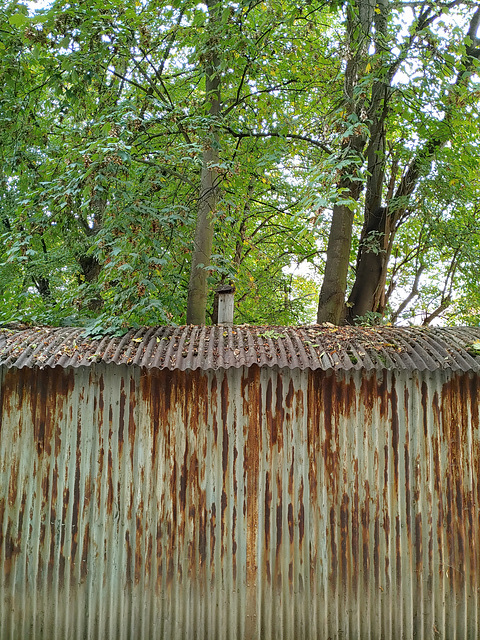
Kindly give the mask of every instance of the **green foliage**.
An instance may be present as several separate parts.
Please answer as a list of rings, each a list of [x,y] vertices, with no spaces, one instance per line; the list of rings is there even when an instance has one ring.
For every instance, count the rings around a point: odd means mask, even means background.
[[[478,340],[467,346],[467,350],[469,354],[475,357],[480,355],[480,340]]]
[[[357,316],[355,324],[361,326],[368,327],[379,326],[386,323],[385,319],[381,313],[377,312],[367,311],[365,315],[361,316]]]
[[[236,313],[252,322],[276,316],[283,322],[293,322],[305,313],[291,277],[282,270],[315,249],[300,207],[301,194],[291,183],[296,173],[295,153],[306,145],[287,144],[284,136],[293,131],[289,124],[308,74],[301,44],[305,26],[294,27],[295,8],[284,14],[265,5],[226,8],[214,32],[205,33],[206,15],[201,5],[190,2],[159,9],[157,3],[146,2],[131,8],[120,2],[88,3],[74,7],[59,0],[30,18],[25,11],[3,16],[2,38],[15,42],[2,47],[9,88],[2,95],[2,112],[8,135],[2,142],[3,197],[9,204],[4,230],[5,250],[0,261],[4,320],[20,317],[30,322],[73,323],[117,332],[138,324],[183,322],[201,162],[202,141],[213,123],[205,114],[202,64],[215,47],[219,53],[224,81],[221,152],[222,161],[217,168],[223,196],[215,218],[218,231],[211,265],[207,265],[211,287],[227,278],[238,283],[241,295]],[[273,137],[262,137],[266,126],[276,131]],[[292,45],[291,28],[298,30]],[[315,25],[309,43],[314,42]],[[259,136],[242,135],[257,131]]]
[[[30,15],[26,6],[12,1],[0,10],[0,130],[0,321],[84,325],[93,336],[104,331],[123,333],[129,326],[184,322],[204,142],[213,127],[218,128],[220,163],[215,167],[222,197],[214,213],[215,233],[211,264],[205,264],[211,292],[219,283],[232,282],[236,287],[236,322],[282,324],[313,322],[333,205],[346,204],[356,212],[352,263],[358,249],[367,174],[363,155],[348,145],[354,136],[369,136],[368,94],[381,81],[399,48],[410,38],[400,7],[391,13],[383,36],[385,54],[372,56],[351,99],[365,111],[346,102],[344,91],[344,21],[349,2],[224,4],[219,22],[207,30],[205,5],[187,0],[164,5],[148,0],[131,4],[116,0],[74,3],[58,0]],[[393,314],[413,286],[419,269],[423,270],[418,292],[399,318],[420,321],[448,299],[447,320],[478,322],[480,303],[476,275],[480,262],[478,251],[478,87],[470,80],[452,87],[455,67],[464,48],[463,31],[447,19],[444,26],[429,23],[417,38],[400,69],[389,104],[386,190],[397,184],[411,159],[435,131],[442,135],[442,115],[450,108],[456,136],[439,152],[421,182],[397,233],[387,281],[388,309]],[[222,76],[222,111],[217,119],[207,115],[204,68],[213,51],[219,57]],[[352,199],[339,185],[340,174],[361,186],[358,200]],[[375,233],[361,240],[373,251],[385,251]],[[206,316],[214,312],[212,293]]]
[[[277,340],[277,339],[286,337],[285,335],[276,331],[272,329],[268,329],[270,330],[266,330],[263,332],[258,334],[260,338],[261,337],[264,337]]]

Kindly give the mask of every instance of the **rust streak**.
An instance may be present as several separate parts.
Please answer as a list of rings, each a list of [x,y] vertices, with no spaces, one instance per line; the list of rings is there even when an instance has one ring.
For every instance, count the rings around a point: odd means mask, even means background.
[[[81,564],[80,572],[81,580],[84,581],[88,573],[88,564],[90,541],[90,526],[88,521],[85,526],[85,531],[83,539],[82,553]]]
[[[290,379],[288,391],[285,399],[285,403],[287,408],[291,410],[292,406],[294,395],[294,386],[293,381],[294,380]]]
[[[120,458],[122,457],[124,441],[125,415],[126,395],[124,385],[124,379],[122,375],[120,386],[119,412],[118,438],[118,442],[119,454]]]
[[[299,534],[299,543],[301,549],[304,537],[305,529],[305,519],[304,496],[304,483],[303,478],[301,478],[299,496],[298,526]]]
[[[213,573],[215,558],[215,550],[216,538],[215,534],[216,522],[216,505],[214,502],[211,504],[210,527],[210,564]]]
[[[399,468],[399,427],[398,404],[398,399],[395,384],[395,377],[392,375],[391,400],[391,413],[392,411],[391,420],[392,442],[391,446],[393,454],[393,476],[395,495],[398,496]],[[388,448],[385,446],[386,454],[386,461],[385,466],[387,469],[388,453]]]
[[[128,432],[130,452],[130,459],[132,470],[134,467],[134,457],[135,443],[136,425],[135,418],[136,398],[136,394],[135,379],[132,377],[130,380],[129,403],[129,413]]]
[[[78,536],[80,500],[80,487],[81,465],[82,449],[81,416],[79,416],[77,423],[76,459],[75,472],[75,477],[73,493],[72,518],[71,526],[72,528],[72,536],[71,559],[72,565],[74,565],[78,543]]]
[[[18,478],[19,464],[19,460],[16,458],[10,461],[10,475],[8,485],[8,504],[12,507],[15,503],[17,494]]]
[[[222,459],[223,481],[221,500],[221,537],[222,541],[221,552],[222,561],[223,559],[225,550],[225,546],[224,542],[226,526],[225,518],[227,506],[227,487],[226,485],[228,477],[229,443],[228,406],[229,408],[228,381],[227,376],[224,376],[222,384],[222,398],[221,402],[222,424]]]
[[[113,507],[114,498],[113,481],[113,460],[112,451],[109,447],[108,454],[108,472],[107,481],[108,485],[107,498],[107,514],[111,515]]]
[[[270,474],[267,470],[265,478],[265,502],[264,523],[265,545],[265,550],[267,554],[270,548],[270,540],[271,518],[271,513],[272,493],[270,485]]]
[[[135,559],[134,580],[136,585],[138,585],[142,576],[142,568],[144,553],[142,542],[143,542],[143,501],[140,501],[136,511],[136,515],[135,552]]]
[[[421,391],[422,417],[423,430],[424,438],[427,439],[428,429],[428,411],[427,407],[428,401],[428,388],[426,382],[422,380]]]
[[[422,526],[422,513],[417,513],[415,517],[415,551],[416,573],[419,578],[423,570],[423,549]]]
[[[337,550],[336,533],[337,529],[336,524],[336,520],[334,507],[332,506],[330,509],[330,528],[329,532],[330,540],[330,550],[331,554],[330,563],[331,568],[330,579],[333,591],[336,589],[337,581],[337,571],[338,561]]]
[[[244,481],[246,490],[245,501],[247,531],[246,532],[246,560],[247,584],[255,584],[257,569],[257,551],[258,503],[258,492],[260,461],[261,429],[263,415],[262,398],[260,384],[260,370],[258,366],[253,366],[244,372],[242,383],[242,390],[244,401],[244,412],[248,417],[248,421],[245,425],[244,430],[245,445],[244,450]]]
[[[265,405],[265,412],[267,427],[267,431],[270,437],[270,445],[272,449],[277,442],[277,433],[274,422],[272,410],[272,397],[273,393],[272,388],[272,381],[273,380],[269,379],[267,384]]]
[[[348,543],[349,539],[349,530],[348,526],[349,518],[349,508],[350,498],[348,494],[344,492],[340,509],[340,566],[342,583],[346,585],[349,572],[349,557],[348,553],[349,545]]]
[[[283,448],[284,412],[283,401],[283,387],[282,378],[280,374],[277,375],[276,398],[275,417],[273,421],[275,425],[276,437],[276,441],[280,452]]]
[[[287,515],[288,527],[290,544],[292,545],[293,544],[294,536],[294,524],[293,507],[292,503],[289,503],[288,506],[287,511]]]
[[[232,560],[233,580],[234,584],[236,582],[237,566],[236,552],[237,552],[236,530],[237,512],[236,508],[234,505],[232,516]]]
[[[354,487],[352,511],[351,524],[351,537],[352,559],[352,578],[354,591],[357,592],[358,584],[359,560],[359,529],[360,525],[359,520],[359,484],[358,459],[355,458],[353,467],[354,473]]]
[[[363,567],[363,577],[365,585],[369,583],[370,559],[369,545],[370,545],[370,486],[367,479],[365,482],[365,499],[361,509],[362,535],[362,545]]]
[[[125,533],[125,539],[127,556],[126,561],[126,583],[131,585],[132,581],[132,548],[130,540],[130,532],[127,530]]]
[[[278,559],[281,549],[282,537],[283,515],[281,496],[279,497],[280,501],[276,508],[276,555]]]

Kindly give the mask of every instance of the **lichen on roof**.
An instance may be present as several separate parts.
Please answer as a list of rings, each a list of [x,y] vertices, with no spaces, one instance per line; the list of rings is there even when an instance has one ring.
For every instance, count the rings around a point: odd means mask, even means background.
[[[20,327],[0,327],[0,364],[8,367],[89,366],[96,362],[101,362],[163,369],[214,369],[256,365],[308,369],[338,370],[361,369],[393,369],[424,370],[447,369],[469,371],[478,369],[480,360],[470,346],[480,342],[480,329],[463,327],[454,328],[344,327],[325,324],[294,327],[236,325],[196,326],[192,325],[149,327],[131,330],[122,337],[105,336],[100,339],[88,338],[82,328]]]

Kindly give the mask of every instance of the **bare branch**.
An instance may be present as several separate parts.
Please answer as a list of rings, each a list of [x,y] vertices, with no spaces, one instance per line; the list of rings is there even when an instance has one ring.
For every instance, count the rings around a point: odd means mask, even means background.
[[[425,318],[422,324],[424,326],[428,326],[432,321],[443,313],[451,304],[452,300],[448,298],[441,302],[441,303],[434,311]]]
[[[455,273],[457,268],[458,258],[461,252],[461,248],[457,247],[454,253],[448,269],[442,294],[439,306],[423,320],[423,326],[427,326],[436,318],[448,308],[452,302],[453,285]]]
[[[309,137],[296,134],[281,134],[278,132],[272,132],[258,133],[250,131],[245,131],[239,132],[228,126],[223,126],[222,128],[236,138],[269,138],[274,137],[287,139],[304,141],[323,150],[328,154],[331,155],[332,151],[324,144]]]
[[[396,324],[395,323],[402,312],[406,309],[409,304],[419,293],[419,287],[420,278],[425,269],[425,265],[421,265],[417,271],[411,291],[407,297],[405,298],[396,311],[392,314],[391,319],[392,324]]]
[[[223,112],[224,117],[226,115],[237,106],[244,101],[245,97],[241,99],[240,96],[245,80],[247,71],[250,64],[246,64],[243,70],[241,79],[239,84],[234,102]]]
[[[145,93],[148,93],[148,89],[139,83],[124,75],[119,73],[115,70],[110,68],[107,66],[101,65],[101,68],[111,73],[115,76],[133,86],[134,86]]]
[[[159,166],[157,163],[137,157],[131,155],[131,159],[136,162],[149,166],[154,167],[163,172],[175,177],[185,183],[194,188],[199,187],[197,185],[183,175],[173,170],[168,167],[163,166]]]
[[[269,93],[283,88],[295,82],[295,79],[290,79],[285,82],[257,91],[252,92],[240,98],[239,97],[239,92],[237,92],[237,96],[235,100],[222,114],[224,116],[228,115],[235,107],[240,105],[244,103],[248,98],[260,95],[264,93]],[[245,66],[244,73],[245,73],[247,69]],[[242,80],[243,83],[243,77]]]

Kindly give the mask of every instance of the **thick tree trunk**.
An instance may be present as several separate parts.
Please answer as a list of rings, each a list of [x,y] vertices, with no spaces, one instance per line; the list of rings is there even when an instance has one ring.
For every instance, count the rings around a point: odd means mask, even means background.
[[[348,312],[346,320],[352,323],[358,316],[363,316],[369,311],[376,311],[377,292],[386,261],[385,238],[385,227],[387,212],[386,208],[379,208],[375,215],[370,216],[368,229],[365,234],[365,241],[369,245],[363,245],[359,251],[355,281],[347,304]]]
[[[81,269],[84,282],[91,284],[97,281],[101,271],[102,267],[95,256],[84,254],[78,257],[78,262]],[[103,308],[104,302],[101,296],[96,295],[88,300],[87,305],[86,305],[89,310],[97,312]]]
[[[213,121],[210,134],[205,140],[204,145],[194,245],[189,282],[186,320],[187,324],[205,324],[208,295],[207,279],[208,273],[206,267],[210,264],[214,230],[214,216],[218,200],[218,191],[219,175],[218,170],[219,158],[219,144],[218,127],[215,121],[220,113],[220,91],[221,79],[219,69],[219,59],[214,38],[212,38],[212,49],[211,56],[205,67],[206,85],[206,114],[211,117]],[[210,19],[210,26],[214,27],[219,15],[220,5],[216,0],[209,0],[208,4]]]
[[[388,210],[382,206],[382,199],[385,176],[386,150],[386,141],[385,120],[387,115],[390,92],[390,79],[387,74],[381,81],[377,80],[373,83],[368,113],[370,137],[366,153],[367,165],[367,177],[365,201],[364,223],[361,235],[357,257],[355,280],[347,305],[346,322],[352,322],[356,317],[365,315],[369,311],[375,311],[375,300],[378,300],[378,288],[386,261],[386,234],[388,223]],[[375,47],[375,53],[380,60],[385,54],[384,42],[387,31],[387,23],[386,19],[388,8],[385,0],[380,0],[374,18],[375,27],[373,39]]]
[[[365,205],[364,223],[362,231],[357,255],[356,274],[355,281],[347,305],[347,322],[352,322],[356,317],[365,315],[367,311],[375,311],[378,298],[378,288],[386,263],[388,238],[387,229],[389,225],[388,210],[381,206],[385,174],[385,149],[386,145],[384,123],[387,108],[388,96],[387,89],[377,82],[372,91],[372,105],[374,112],[370,115],[371,121],[371,136],[367,151],[367,168],[368,172]]]
[[[201,191],[198,206],[194,244],[189,283],[187,309],[187,324],[205,324],[208,295],[207,278],[208,272],[206,267],[210,264],[214,230],[214,214],[218,199],[217,190],[218,174],[215,168],[212,168],[212,164],[218,164],[218,151],[211,147],[204,150],[203,163],[201,174]],[[214,143],[213,139],[210,144]]]
[[[317,318],[317,323],[329,322],[336,325],[342,324],[345,313],[345,295],[352,237],[353,219],[353,212],[345,205],[333,207],[333,215],[330,229],[324,278],[319,299]]]
[[[352,238],[353,220],[354,215],[352,209],[345,204],[338,204],[333,207],[332,223],[330,228],[324,277],[320,294],[317,316],[317,323],[328,322],[336,325],[343,323],[345,315],[345,298]],[[349,3],[347,10],[347,23],[348,49],[345,73],[344,89],[346,113],[350,115],[355,114],[359,123],[363,120],[364,98],[358,96],[357,87],[359,78],[364,72],[367,62],[371,28],[375,4],[374,0],[360,0]],[[357,174],[358,162],[366,141],[364,128],[360,125],[359,132],[344,139],[341,157],[343,167],[337,186],[337,191],[342,200],[348,199],[357,200],[362,190],[362,185]],[[345,165],[346,158],[351,161]]]
[[[39,293],[47,302],[51,302],[52,298],[49,280],[43,277],[37,277],[33,276],[32,278],[33,282]]]
[[[405,212],[408,200],[413,193],[421,176],[428,171],[436,152],[444,146],[448,139],[448,134],[440,137],[432,137],[411,162],[400,183],[395,194],[386,207],[378,207],[375,211],[371,212],[368,207],[369,201],[367,196],[365,212],[365,222],[362,232],[360,245],[357,258],[354,284],[347,304],[348,310],[346,321],[350,323],[354,323],[368,312],[384,313],[384,291],[387,279],[388,264],[400,218]],[[383,178],[376,186],[377,199],[373,200],[377,205],[382,195]]]
[[[398,224],[407,207],[408,200],[413,193],[421,176],[427,173],[436,154],[447,142],[451,136],[452,103],[448,104],[442,124],[419,151],[411,162],[387,208],[381,207],[385,168],[385,137],[384,124],[387,111],[389,92],[389,85],[393,76],[391,71],[387,83],[375,83],[372,92],[372,107],[370,111],[371,127],[371,138],[368,150],[368,173],[365,209],[365,219],[357,259],[354,284],[348,302],[347,322],[354,322],[369,311],[384,313],[384,292],[387,279],[388,264]],[[467,83],[472,67],[473,58],[480,58],[480,49],[467,45],[466,55],[460,64],[456,80],[451,91],[450,100],[454,99],[456,89]],[[471,20],[467,34],[470,41],[477,41],[476,35],[480,21],[480,8],[478,8]],[[382,24],[384,12],[380,11],[375,18],[377,34],[382,32],[387,26]],[[381,49],[377,35],[375,44],[379,55]]]

